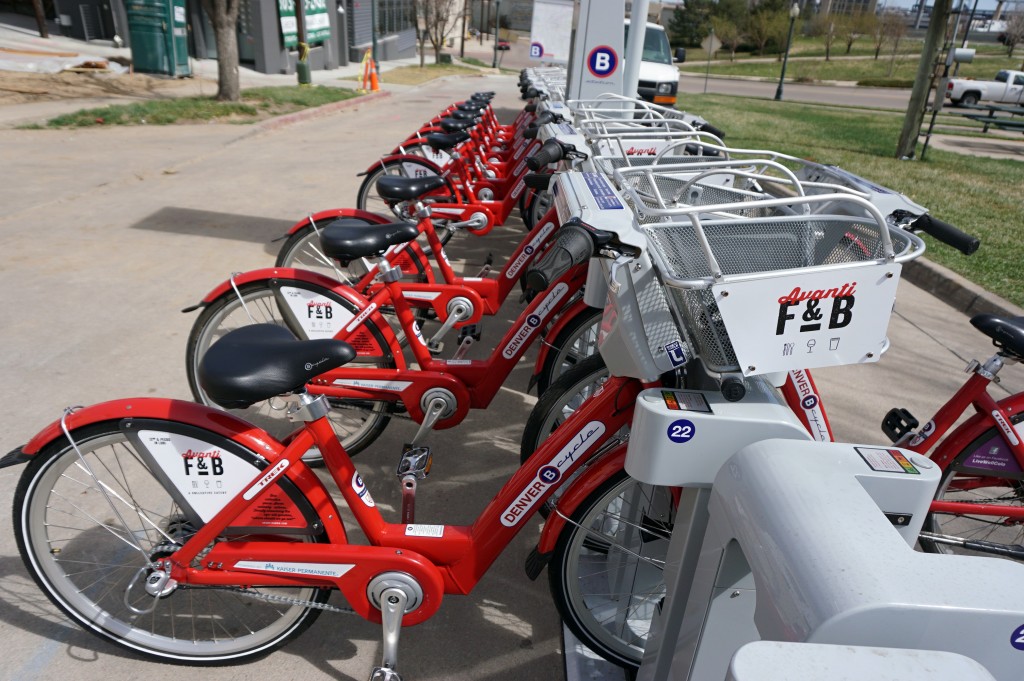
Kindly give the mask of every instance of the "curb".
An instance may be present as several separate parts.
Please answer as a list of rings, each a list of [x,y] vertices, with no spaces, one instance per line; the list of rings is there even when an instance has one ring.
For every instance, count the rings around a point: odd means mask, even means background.
[[[963,313],[971,315],[986,313],[1004,317],[1024,317],[1024,310],[967,280],[947,268],[923,258],[919,258],[904,265],[902,275],[904,279],[918,286],[938,299]]]
[[[279,116],[256,124],[254,133],[273,130],[302,121],[331,114],[337,111],[390,96],[390,92],[382,90],[378,92],[324,105],[317,107]]]

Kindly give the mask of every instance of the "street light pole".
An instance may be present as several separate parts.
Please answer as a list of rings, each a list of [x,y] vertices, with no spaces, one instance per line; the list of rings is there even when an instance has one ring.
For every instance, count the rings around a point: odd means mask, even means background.
[[[788,62],[788,58],[792,42],[795,22],[800,13],[800,8],[798,3],[794,1],[789,11],[790,21],[788,36],[779,82],[774,98],[777,101],[781,101],[783,96],[783,83]]]

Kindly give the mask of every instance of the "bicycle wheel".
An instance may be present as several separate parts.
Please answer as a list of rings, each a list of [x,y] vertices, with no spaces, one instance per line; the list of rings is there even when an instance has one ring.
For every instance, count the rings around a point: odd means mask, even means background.
[[[304,334],[285,318],[277,292],[284,288],[295,289],[318,300],[326,298],[355,316],[354,306],[349,302],[306,284],[278,280],[274,285],[267,281],[249,283],[238,288],[241,298],[233,290],[226,293],[205,308],[194,324],[188,340],[186,366],[188,380],[194,398],[197,402],[220,408],[206,395],[198,381],[199,361],[213,343],[231,330],[254,323],[271,323],[287,327],[299,338]],[[328,417],[336,434],[350,456],[362,451],[377,438],[389,422],[392,404],[382,401],[331,400],[332,410]],[[346,367],[391,369],[397,366],[381,333],[373,324],[364,324],[364,331],[350,339],[359,352],[357,359]],[[263,429],[279,439],[284,439],[296,429],[296,425],[287,420],[283,404],[274,398],[254,404],[246,409],[229,411]],[[308,465],[322,465],[322,457],[318,449],[313,448],[302,457]]]
[[[380,197],[376,189],[377,180],[381,177],[387,175],[403,177],[425,177],[438,174],[438,167],[424,159],[414,158],[405,158],[401,159],[390,159],[379,162],[365,176],[357,194],[357,208],[382,215],[393,216],[397,220],[401,220],[402,216],[395,213],[391,206]],[[446,178],[446,187],[431,193],[427,198],[446,203],[455,203],[457,194],[451,180]]]
[[[32,459],[18,482],[13,511],[15,538],[27,569],[50,600],[80,626],[105,640],[167,663],[208,665],[244,662],[270,652],[307,628],[321,611],[304,603],[325,603],[331,590],[319,588],[251,588],[248,595],[220,587],[179,587],[157,599],[147,594],[142,582],[152,561],[170,554],[203,525],[193,510],[180,506],[160,475],[151,470],[151,459],[122,432],[120,422],[112,421],[81,428],[73,434],[82,456],[62,437]],[[231,453],[240,460],[266,465],[257,455],[235,446]],[[253,596],[270,593],[290,599],[293,603],[262,600]],[[277,536],[282,541],[318,541],[312,536]],[[238,535],[217,541],[245,540]],[[261,533],[260,541],[273,539]]]
[[[312,224],[308,223],[301,228],[292,233],[285,242],[279,252],[275,263],[275,267],[283,267],[303,269],[336,279],[347,285],[352,285],[361,277],[350,271],[348,267],[326,256],[321,250],[319,234]],[[317,228],[321,229],[331,222],[326,220],[317,224]],[[344,219],[373,224],[359,218],[350,217]]]
[[[362,277],[362,270],[353,271],[350,266],[345,266],[325,255],[320,248],[320,236],[311,224],[307,224],[289,236],[278,255],[275,266],[301,269],[314,272],[339,281],[348,286],[354,286]],[[425,264],[417,257],[402,254],[395,263],[412,282],[426,281]],[[441,230],[438,236],[444,245],[451,236],[449,230]],[[325,222],[316,226],[321,229],[330,223]],[[343,218],[347,220],[362,220],[358,218]],[[362,221],[366,224],[375,224],[366,221]]]
[[[525,212],[522,216],[527,228],[532,230],[539,220],[542,219],[547,212],[553,205],[554,201],[551,191],[544,190],[532,194],[530,201]]]
[[[583,402],[597,391],[610,376],[604,360],[600,354],[594,354],[564,373],[544,392],[528,416],[521,439],[521,464],[525,462],[551,434],[559,426],[577,410]]]
[[[551,343],[551,348],[546,357],[537,379],[538,395],[543,395],[554,382],[568,370],[597,353],[598,340],[603,310],[588,307],[568,322]]]
[[[1005,452],[1007,445],[997,429],[993,427],[987,430],[964,449],[943,472],[935,497],[937,500],[1003,506],[1018,509],[1024,504],[1024,479],[1012,473],[1001,476],[996,473],[971,466],[974,458],[994,454],[1001,450]],[[1006,517],[988,514],[973,514],[957,515],[933,512],[927,516],[924,525],[926,531],[967,539],[984,541],[1011,546],[1024,544],[1024,522]],[[954,553],[972,555],[992,555],[929,540],[922,536],[920,543],[922,550],[933,553]],[[1024,412],[1011,417],[1013,424],[1024,422]]]
[[[663,569],[675,516],[675,504],[669,488],[640,483],[621,471],[592,493],[577,510],[557,541],[555,552],[548,569],[553,598],[563,620],[583,644],[609,661],[627,668],[637,668],[640,664],[653,616],[665,596]]]
[[[549,436],[607,381],[609,373],[603,359],[598,353],[564,374],[542,395],[528,417],[521,440],[520,458],[523,465]],[[559,488],[537,510],[546,519],[554,508],[563,491],[581,474],[582,469],[562,482]],[[624,426],[612,442],[611,447],[624,441],[628,435],[629,429]]]

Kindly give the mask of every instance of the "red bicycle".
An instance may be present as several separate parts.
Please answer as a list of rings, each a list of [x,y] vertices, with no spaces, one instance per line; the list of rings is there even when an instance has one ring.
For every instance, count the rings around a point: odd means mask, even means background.
[[[316,273],[290,269],[264,269],[237,275],[208,294],[188,340],[187,369],[189,382],[197,401],[212,404],[199,379],[200,362],[216,340],[239,326],[270,322],[288,328],[295,337],[313,339],[337,338],[349,341],[358,352],[358,362],[317,377],[308,389],[327,396],[336,408],[330,418],[347,451],[353,454],[365,448],[383,431],[393,414],[406,414],[421,425],[420,436],[431,428],[449,428],[461,422],[470,408],[486,408],[527,349],[549,328],[547,337],[568,339],[570,330],[593,328],[601,311],[586,306],[576,295],[586,279],[586,264],[581,262],[554,281],[526,307],[485,361],[463,358],[483,313],[494,313],[555,232],[556,222],[553,211],[523,240],[496,279],[460,280],[454,284],[401,282],[401,271],[380,259],[383,284],[369,298]],[[388,248],[418,236],[417,224],[399,223],[384,228],[343,225],[324,231],[326,256],[346,262],[359,257],[375,257]],[[284,412],[274,399],[246,406],[246,417],[283,438],[292,428],[283,420]],[[452,328],[468,329],[454,358],[443,360],[434,357],[441,349],[435,340]],[[443,324],[432,343],[423,338],[413,307],[428,306]],[[383,315],[384,310],[394,311],[418,368],[408,366],[400,339]],[[545,361],[552,347],[545,343],[538,366],[553,371],[561,368]]]

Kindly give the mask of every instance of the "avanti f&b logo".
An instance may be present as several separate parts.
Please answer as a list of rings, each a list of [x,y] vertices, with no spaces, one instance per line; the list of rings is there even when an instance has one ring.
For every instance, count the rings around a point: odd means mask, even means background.
[[[776,335],[783,335],[786,330],[787,322],[796,319],[798,312],[800,316],[799,332],[803,333],[820,331],[825,323],[829,330],[843,328],[849,325],[853,318],[853,308],[855,303],[856,281],[839,287],[821,290],[803,290],[799,287],[794,288],[790,293],[779,298],[779,311]],[[825,306],[829,307],[827,319],[825,319]],[[825,304],[829,299],[831,304]],[[797,310],[790,309],[797,306]]]

